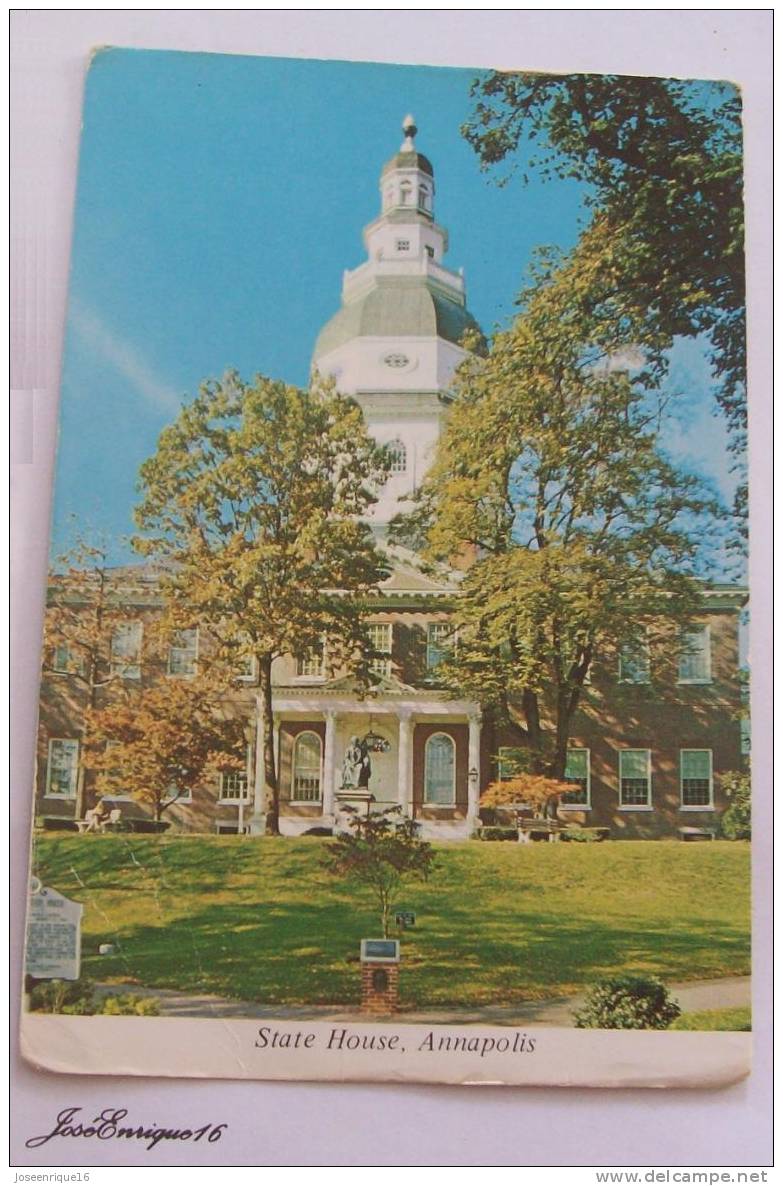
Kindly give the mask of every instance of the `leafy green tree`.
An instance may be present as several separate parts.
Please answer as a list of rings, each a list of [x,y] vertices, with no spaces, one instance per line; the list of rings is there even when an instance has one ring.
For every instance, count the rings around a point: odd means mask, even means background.
[[[731,84],[601,75],[552,76],[514,72],[493,72],[474,83],[475,111],[462,130],[486,170],[509,158],[526,179],[531,174],[574,179],[586,185],[586,202],[594,214],[577,250],[596,227],[606,228],[602,241],[615,244],[608,278],[615,287],[615,301],[630,319],[645,326],[647,350],[654,339],[662,352],[676,335],[709,335],[717,400],[727,419],[738,458],[744,452],[746,347],[741,95]],[[739,492],[739,510],[744,510],[745,486]]]
[[[144,536],[134,542],[140,551],[166,558],[171,572],[165,582],[172,624],[189,625],[193,620],[207,623],[224,655],[256,662],[260,685],[260,707],[264,724],[264,767],[267,801],[267,831],[278,832],[279,790],[272,731],[272,663],[284,653],[302,658],[325,646],[332,666],[355,662],[358,650],[366,649],[366,630],[362,624],[362,599],[385,573],[384,563],[361,516],[375,500],[374,490],[387,474],[388,458],[366,433],[360,408],[316,375],[308,392],[259,375],[248,385],[233,371],[221,381],[209,381],[161,435],[156,454],[142,465],[140,476],[142,500],[135,517]]]
[[[355,816],[350,820],[351,833],[340,834],[329,846],[327,868],[332,874],[349,878],[360,883],[372,892],[380,912],[383,937],[388,937],[391,915],[405,879],[427,880],[432,872],[435,855],[430,844],[417,836],[417,823],[409,818],[395,818],[400,809],[392,808],[384,812],[372,813],[365,817]]]
[[[531,772],[563,778],[571,724],[595,655],[638,642],[640,624],[650,628],[650,640],[670,638],[700,606],[699,549],[709,535],[715,504],[694,478],[680,472],[658,448],[658,428],[663,409],[654,389],[655,371],[617,369],[604,357],[603,311],[589,300],[595,281],[590,269],[568,275],[544,267],[537,286],[524,295],[523,312],[510,331],[497,335],[487,358],[469,357],[460,370],[447,428],[411,515],[395,525],[395,533],[412,541],[432,559],[444,561],[470,553],[476,558],[463,580],[454,622],[459,643],[438,671],[457,691],[484,704],[498,722],[511,726],[529,753]]]
[[[721,833],[730,840],[750,840],[752,834],[750,774],[746,771],[731,771],[723,774],[720,779],[722,789],[729,799],[729,804],[721,818]]]

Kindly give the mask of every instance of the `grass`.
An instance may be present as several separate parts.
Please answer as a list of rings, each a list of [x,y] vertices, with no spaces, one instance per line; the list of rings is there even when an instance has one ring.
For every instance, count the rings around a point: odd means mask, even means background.
[[[718,1030],[723,1031],[748,1031],[752,1030],[751,1019],[751,1009],[747,1007],[706,1010],[682,1014],[669,1028],[673,1030],[688,1031]]]
[[[709,845],[625,841],[595,845],[528,845],[473,843],[438,845],[437,868],[428,884],[409,884],[398,905],[416,911],[417,926],[404,934],[402,990],[406,1004],[437,1007],[531,1001],[579,992],[595,980],[617,971],[657,975],[666,982],[746,974],[749,970],[749,845],[717,841]],[[97,980],[196,991],[270,1003],[357,1003],[359,940],[378,935],[377,913],[367,891],[323,872],[326,841],[314,838],[79,836],[40,837],[35,850],[35,873],[48,885],[83,903],[83,975]],[[120,947],[114,956],[98,956],[98,944],[109,942]]]

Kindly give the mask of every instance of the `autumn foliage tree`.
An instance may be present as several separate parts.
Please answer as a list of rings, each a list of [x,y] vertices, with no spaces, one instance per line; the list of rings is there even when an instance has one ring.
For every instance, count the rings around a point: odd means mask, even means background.
[[[225,687],[211,674],[190,679],[167,679],[146,687],[126,689],[109,704],[89,711],[86,725],[89,737],[84,762],[94,775],[96,792],[100,797],[127,796],[150,810],[157,822],[172,805],[224,771],[245,770],[247,718],[226,708]]]
[[[439,670],[456,691],[485,705],[497,722],[508,726],[530,757],[530,772],[562,780],[573,719],[595,655],[637,641],[641,623],[671,635],[700,607],[699,575],[716,505],[696,479],[679,471],[659,447],[658,432],[664,410],[655,390],[655,369],[619,367],[607,353],[606,308],[594,299],[599,282],[591,267],[572,268],[567,276],[544,258],[533,286],[522,296],[523,311],[509,331],[497,335],[487,358],[469,357],[460,369],[447,427],[413,510],[395,529],[433,559],[444,561],[470,552],[477,558],[464,576],[454,620],[458,644]],[[622,327],[616,331],[613,348],[623,346]]]
[[[116,630],[127,617],[127,610],[118,596],[116,576],[109,562],[107,545],[80,535],[72,549],[57,559],[50,574],[48,600],[44,621],[43,675],[76,703],[82,713],[80,758],[76,789],[75,818],[82,818],[87,804],[89,771],[83,760],[84,754],[90,743],[89,713],[123,684],[122,666],[113,654],[113,641]]]
[[[160,437],[156,454],[142,465],[140,476],[141,501],[135,516],[143,534],[135,543],[141,552],[167,558],[171,571],[165,585],[172,621],[188,624],[195,620],[208,625],[224,655],[256,662],[260,686],[259,706],[264,724],[264,765],[267,831],[278,832],[279,788],[272,729],[272,663],[285,653],[302,658],[326,648],[331,664],[351,663],[367,641],[362,619],[362,599],[385,573],[383,560],[362,517],[375,499],[374,491],[387,474],[388,458],[367,434],[359,405],[336,394],[333,384],[315,377],[307,392],[258,375],[250,384],[231,371],[220,381],[209,381]]]

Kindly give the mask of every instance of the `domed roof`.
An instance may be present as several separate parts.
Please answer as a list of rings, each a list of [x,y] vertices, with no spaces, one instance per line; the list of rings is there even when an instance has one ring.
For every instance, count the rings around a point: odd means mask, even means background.
[[[480,328],[466,308],[444,295],[423,276],[404,277],[378,277],[373,287],[358,299],[343,306],[323,328],[317,340],[313,357],[318,359],[357,337],[437,337],[458,345],[467,330]]]
[[[433,167],[428,158],[414,150],[408,150],[399,152],[384,164],[381,175],[385,176],[388,172],[398,169],[417,169],[433,177]]]

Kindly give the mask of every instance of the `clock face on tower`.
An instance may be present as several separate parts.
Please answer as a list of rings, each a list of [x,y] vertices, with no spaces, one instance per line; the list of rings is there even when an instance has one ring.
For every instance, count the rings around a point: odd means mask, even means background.
[[[410,359],[404,353],[396,352],[390,352],[383,357],[383,361],[384,365],[391,368],[400,369],[410,366]]]

